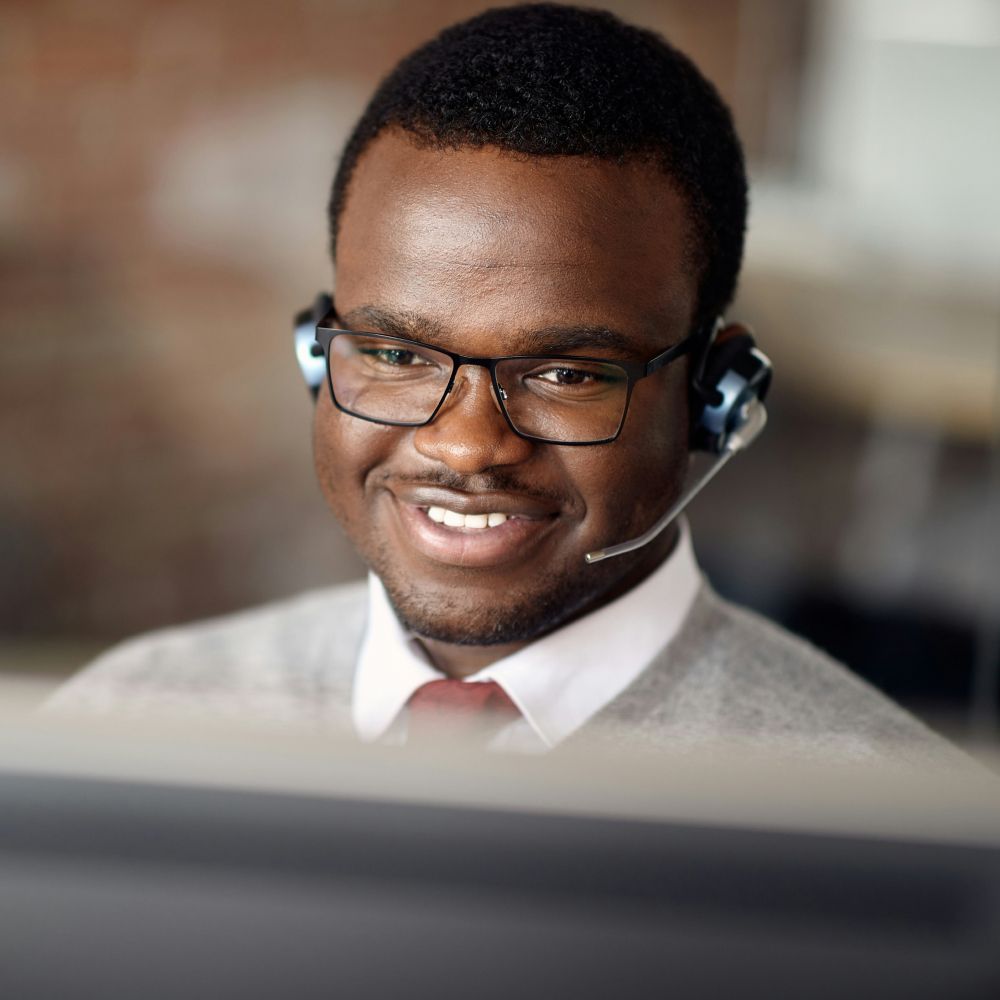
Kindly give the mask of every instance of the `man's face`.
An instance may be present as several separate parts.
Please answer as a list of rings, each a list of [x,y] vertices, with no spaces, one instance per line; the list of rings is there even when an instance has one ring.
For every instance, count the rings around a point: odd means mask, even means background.
[[[687,436],[686,361],[681,360],[636,384],[621,436],[610,445],[568,446],[535,443],[515,436],[503,418],[486,369],[465,366],[433,423],[417,428],[381,426],[341,413],[322,389],[316,411],[314,443],[318,478],[331,507],[360,553],[382,580],[401,619],[419,635],[446,642],[487,645],[528,641],[623,592],[658,565],[670,547],[671,535],[631,555],[586,565],[585,552],[633,537],[646,529],[676,496],[686,468]],[[575,157],[543,158],[515,156],[490,148],[441,151],[419,147],[399,132],[386,132],[367,148],[352,179],[338,238],[335,301],[344,326],[421,340],[468,357],[552,353],[644,361],[687,336],[697,288],[684,252],[690,231],[684,204],[657,166],[641,163],[618,165]],[[507,514],[507,521],[492,527],[448,526],[427,515],[431,506],[462,514]]]

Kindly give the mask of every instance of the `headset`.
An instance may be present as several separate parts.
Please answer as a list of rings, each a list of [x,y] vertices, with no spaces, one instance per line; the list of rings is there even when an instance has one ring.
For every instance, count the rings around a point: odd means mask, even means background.
[[[592,564],[644,547],[662,533],[733,456],[749,447],[766,426],[767,416],[764,401],[771,383],[773,368],[769,358],[757,348],[752,336],[741,328],[729,333],[721,317],[700,337],[694,349],[690,380],[691,420],[691,466],[686,484],[675,502],[649,529],[639,536],[586,554],[585,563]],[[326,364],[323,351],[316,339],[316,326],[333,307],[331,295],[321,292],[311,306],[299,311],[294,318],[294,344],[296,360],[314,401],[326,379]],[[699,463],[695,456],[708,456]]]
[[[318,398],[319,391],[326,378],[326,363],[322,348],[316,339],[316,327],[333,307],[332,297],[327,293],[319,293],[311,306],[305,308],[296,313],[293,320],[294,340],[294,348],[297,362],[308,389],[314,400]]]

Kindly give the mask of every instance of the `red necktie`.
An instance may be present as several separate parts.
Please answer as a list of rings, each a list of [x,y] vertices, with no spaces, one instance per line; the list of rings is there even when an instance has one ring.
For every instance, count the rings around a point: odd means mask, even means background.
[[[472,740],[485,747],[501,728],[519,716],[519,710],[500,685],[495,682],[465,682],[449,678],[426,683],[416,690],[408,701],[408,742],[424,742],[437,738]]]

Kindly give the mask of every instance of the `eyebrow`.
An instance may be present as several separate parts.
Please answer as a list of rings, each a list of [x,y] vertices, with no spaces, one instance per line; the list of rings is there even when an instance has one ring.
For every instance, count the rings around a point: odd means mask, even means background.
[[[517,331],[525,340],[524,352],[557,354],[570,351],[601,349],[627,354],[636,354],[642,351],[633,338],[604,325],[580,324],[546,326],[538,329]],[[448,336],[445,328],[437,322],[413,313],[392,311],[372,305],[362,305],[339,317],[349,329],[374,328],[383,333],[408,339],[433,341]]]
[[[621,353],[636,353],[637,348],[634,339],[609,327],[599,325],[578,324],[567,326],[553,326],[527,332],[525,337],[530,337],[532,349],[556,352],[577,350],[602,349],[615,350]]]
[[[395,312],[372,305],[362,305],[339,316],[347,328],[362,331],[368,328],[390,335],[410,339],[424,339],[444,336],[445,331],[442,325],[429,319],[410,312]]]

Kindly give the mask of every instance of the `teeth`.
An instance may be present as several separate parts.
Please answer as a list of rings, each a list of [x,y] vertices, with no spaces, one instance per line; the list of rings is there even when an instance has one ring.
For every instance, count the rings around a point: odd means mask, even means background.
[[[465,515],[446,509],[444,510],[444,519],[443,523],[447,526],[452,527],[465,527]]]
[[[500,512],[494,512],[487,514],[476,514],[466,515],[437,506],[433,506],[427,509],[427,515],[432,521],[452,527],[475,529],[482,529],[499,526],[508,519],[508,515]]]

